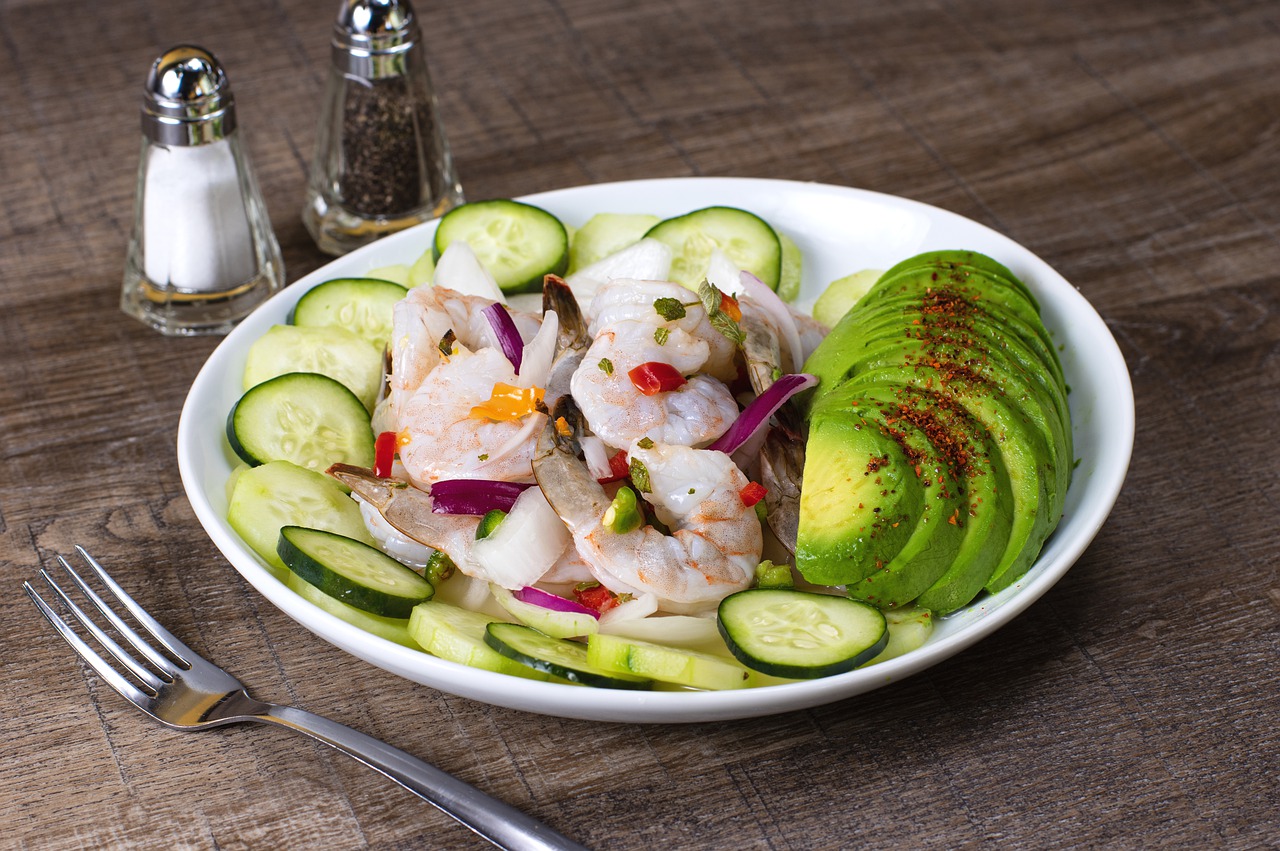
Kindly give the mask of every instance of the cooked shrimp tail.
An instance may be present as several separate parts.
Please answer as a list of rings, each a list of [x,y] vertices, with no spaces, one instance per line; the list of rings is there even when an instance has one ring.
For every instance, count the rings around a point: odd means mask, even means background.
[[[553,275],[548,275],[544,277],[543,296],[543,313],[554,312],[559,323],[556,352],[547,381],[545,401],[550,405],[570,393],[570,382],[592,341],[587,323],[575,296],[563,279]]]
[[[782,374],[782,357],[778,334],[769,323],[754,311],[744,310],[740,324],[744,337],[741,347],[747,370],[747,375],[753,389],[757,396],[769,388]]]
[[[558,349],[585,351],[591,341],[587,323],[577,299],[568,284],[560,277],[548,274],[544,278],[542,308],[544,314],[549,311],[555,311],[559,320]]]
[[[611,502],[582,459],[580,440],[585,432],[585,419],[571,396],[565,395],[555,405],[539,438],[533,460],[533,472],[551,507],[574,535],[597,524]]]
[[[786,429],[776,427],[769,430],[760,454],[760,472],[762,483],[767,489],[765,497],[768,524],[781,544],[791,553],[795,552],[798,527],[800,494],[804,462],[804,442]]]
[[[473,539],[477,518],[461,515],[433,514],[431,497],[426,492],[401,479],[376,477],[371,470],[345,464],[335,464],[326,472],[351,489],[352,493],[376,509],[389,524],[408,537],[431,548],[443,551],[460,564],[468,558],[470,539]]]

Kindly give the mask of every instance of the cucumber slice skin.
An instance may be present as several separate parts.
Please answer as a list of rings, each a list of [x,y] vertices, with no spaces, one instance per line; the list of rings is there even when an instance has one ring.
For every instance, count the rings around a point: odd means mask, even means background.
[[[374,460],[374,439],[368,413],[363,403],[351,390],[335,379],[315,373],[287,373],[254,386],[243,394],[228,414],[226,433],[230,446],[239,457],[252,466],[276,460],[286,460],[313,471],[322,471],[335,463],[347,463],[362,467],[372,467]]]
[[[712,206],[661,221],[645,234],[645,238],[653,238],[665,243],[673,249],[671,279],[695,290],[705,275],[705,261],[701,254],[710,254],[712,244],[719,246],[732,261],[742,269],[753,274],[773,290],[778,290],[782,265],[782,247],[776,231],[764,220],[755,214],[735,207]]]
[[[281,529],[277,550],[281,560],[297,575],[329,596],[360,610],[388,618],[407,619],[416,605],[430,599],[435,592],[432,585],[416,573],[370,545],[335,533],[295,526],[286,526]]]
[[[356,334],[381,350],[392,335],[392,308],[407,295],[407,288],[395,282],[374,278],[341,278],[318,284],[301,297],[293,308],[290,320],[292,324],[307,327],[338,327]]]
[[[888,630],[885,615],[875,606],[844,597],[787,589],[749,589],[728,596],[721,602],[718,612],[718,626],[731,653],[747,667],[772,676],[796,679],[813,679],[846,672],[878,656],[888,644]],[[770,626],[794,632],[803,630],[803,640],[787,639]]]
[[[569,240],[567,230],[557,217],[540,207],[508,199],[493,199],[465,203],[451,210],[440,219],[433,242],[433,256],[437,261],[452,242],[462,241],[467,243],[505,294],[540,292],[545,274],[564,275],[569,265]],[[508,250],[521,255],[512,262],[501,255]],[[514,235],[506,234],[513,229],[517,231]]]
[[[485,639],[488,645],[503,656],[555,677],[590,687],[638,690],[650,690],[653,685],[652,680],[609,672],[595,668],[587,659],[587,646],[579,643],[551,637],[525,625],[494,622],[487,625]]]

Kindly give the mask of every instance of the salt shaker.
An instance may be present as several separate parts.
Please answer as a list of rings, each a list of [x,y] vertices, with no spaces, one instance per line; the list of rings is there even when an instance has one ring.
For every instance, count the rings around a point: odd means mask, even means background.
[[[282,256],[237,129],[234,98],[225,73],[213,55],[200,47],[184,45],[167,50],[154,62],[147,77],[141,113],[142,143],[137,185],[134,228],[126,262],[121,310],[166,335],[222,334],[284,284]]]
[[[331,65],[318,127],[303,220],[320,249],[331,254],[341,254],[412,225],[438,217],[462,201],[462,192],[438,115],[437,103],[420,41],[420,30],[409,0],[343,0],[332,31]]]

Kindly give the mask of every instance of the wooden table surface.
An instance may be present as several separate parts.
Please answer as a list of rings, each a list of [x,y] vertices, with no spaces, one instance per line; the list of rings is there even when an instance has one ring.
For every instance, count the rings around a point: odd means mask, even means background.
[[[1066,578],[1010,625],[941,665],[865,696],[806,711],[742,722],[673,726],[585,723],[496,708],[409,683],[327,646],[270,605],[227,564],[196,521],[177,474],[174,434],[187,389],[217,338],[164,339],[117,309],[133,209],[141,84],[155,55],[182,41],[206,45],[224,62],[291,282],[326,262],[298,219],[327,63],[333,2],[203,3],[6,0],[0,4],[0,551],[3,684],[0,688],[0,847],[331,848],[482,847],[482,841],[368,769],[307,740],[258,726],[187,737],[152,724],[74,660],[18,587],[81,541],[177,633],[244,678],[258,694],[328,715],[421,756],[596,848],[1274,847],[1280,840],[1280,599],[1276,533],[1280,495],[1280,5],[1260,0],[786,2],[705,0],[419,3],[444,122],[469,197],[498,197],[635,177],[706,175],[775,177],[867,188],[941,206],[999,230],[1046,259],[1093,302],[1123,348],[1136,390],[1137,442],[1127,482],[1109,521]]]

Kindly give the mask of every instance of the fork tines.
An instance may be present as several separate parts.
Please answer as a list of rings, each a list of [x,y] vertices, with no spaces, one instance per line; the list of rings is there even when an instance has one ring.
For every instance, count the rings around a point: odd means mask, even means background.
[[[86,662],[110,685],[127,698],[137,703],[156,696],[165,684],[172,682],[179,669],[189,667],[186,661],[191,655],[189,648],[161,626],[114,581],[98,561],[78,544],[75,550],[97,577],[101,584],[143,629],[179,661],[173,661],[158,651],[120,616],[79,574],[63,556],[58,555],[57,560],[83,595],[109,623],[113,630],[153,667],[144,665],[123,647],[71,598],[47,571],[42,569],[40,573],[66,612],[136,679],[136,683],[124,676],[84,640],[81,636],[40,594],[29,582],[24,582],[23,587],[44,616],[82,659]]]

